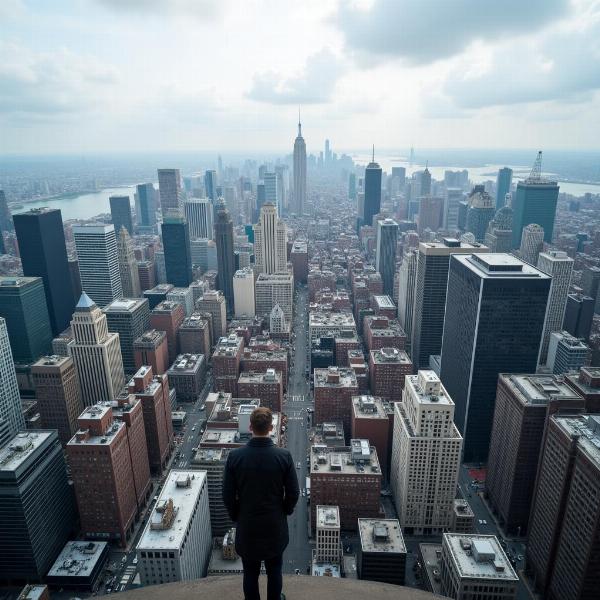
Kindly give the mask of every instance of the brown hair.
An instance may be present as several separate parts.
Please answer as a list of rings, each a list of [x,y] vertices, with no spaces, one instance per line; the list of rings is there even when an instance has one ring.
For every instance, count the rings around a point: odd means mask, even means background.
[[[266,407],[259,407],[254,409],[250,417],[250,422],[253,433],[257,435],[264,435],[268,434],[272,425],[273,416],[271,410]]]

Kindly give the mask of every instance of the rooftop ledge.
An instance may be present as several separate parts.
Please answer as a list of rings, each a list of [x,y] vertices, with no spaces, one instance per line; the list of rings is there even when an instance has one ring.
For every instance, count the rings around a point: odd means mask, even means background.
[[[326,598],[330,600],[344,600],[369,598],[369,600],[440,600],[441,596],[435,596],[430,593],[411,588],[368,581],[323,577],[297,576],[285,576],[283,590],[288,600],[313,600],[317,598]],[[119,600],[188,600],[192,598],[199,600],[230,599],[238,600],[243,597],[241,576],[227,576],[225,577],[210,577],[202,579],[145,587],[135,590],[126,591],[118,594]],[[261,597],[266,598],[266,576],[260,577]]]

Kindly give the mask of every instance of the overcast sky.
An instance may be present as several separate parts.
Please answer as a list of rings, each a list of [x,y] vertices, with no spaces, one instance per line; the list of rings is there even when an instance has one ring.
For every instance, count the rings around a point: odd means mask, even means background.
[[[334,149],[389,148],[426,147],[599,149],[600,125],[600,0],[0,0],[0,153],[30,153],[162,150],[289,151],[295,137],[298,105],[302,107],[303,130],[309,151],[321,149],[324,137],[330,137]]]

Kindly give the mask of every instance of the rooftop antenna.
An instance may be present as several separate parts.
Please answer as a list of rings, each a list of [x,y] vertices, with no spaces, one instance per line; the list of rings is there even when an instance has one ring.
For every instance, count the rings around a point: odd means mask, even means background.
[[[298,115],[299,113],[298,122],[298,137],[301,137],[301,122],[300,109],[300,105],[298,108]]]
[[[374,160],[374,145],[373,143],[372,152],[372,162],[376,162]]]
[[[536,159],[532,168],[528,179],[534,181],[539,181],[543,178],[541,177],[542,173],[542,151],[538,151]]]

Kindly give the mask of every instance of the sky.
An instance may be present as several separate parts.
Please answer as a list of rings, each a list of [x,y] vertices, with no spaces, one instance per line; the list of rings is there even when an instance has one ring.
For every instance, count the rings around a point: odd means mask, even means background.
[[[336,151],[376,148],[510,148],[599,149],[600,121],[600,0],[21,0],[0,0],[0,154],[31,154],[166,151],[291,151],[300,107],[308,152],[318,151],[327,137]]]

